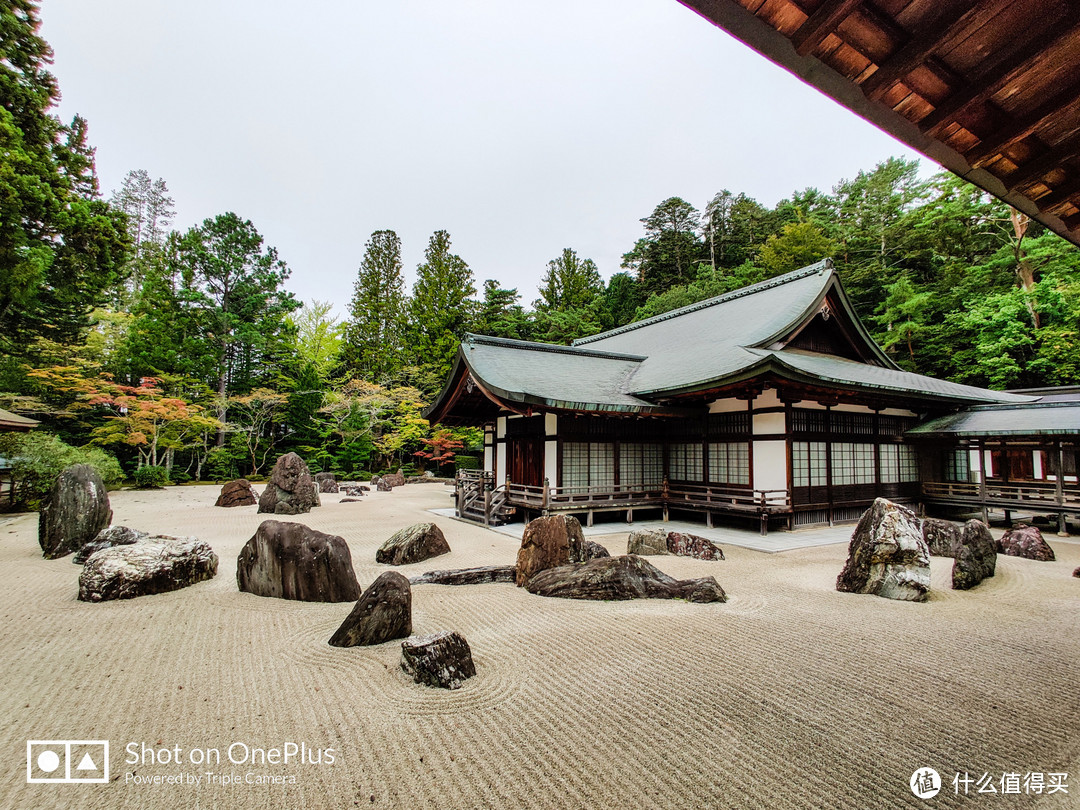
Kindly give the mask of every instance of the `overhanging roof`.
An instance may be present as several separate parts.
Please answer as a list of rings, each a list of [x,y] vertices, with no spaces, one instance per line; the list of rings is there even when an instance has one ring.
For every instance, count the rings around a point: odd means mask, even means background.
[[[905,144],[1028,215],[1075,244],[1080,245],[1080,170],[1076,159],[1080,149],[1080,3],[1065,0],[680,0],[683,4]]]
[[[36,420],[24,417],[0,408],[0,431],[29,431],[41,423]]]
[[[1025,405],[1001,405],[973,407],[957,413],[931,420],[907,432],[908,437],[922,439],[1009,436],[1080,435],[1080,402],[1039,402]]]

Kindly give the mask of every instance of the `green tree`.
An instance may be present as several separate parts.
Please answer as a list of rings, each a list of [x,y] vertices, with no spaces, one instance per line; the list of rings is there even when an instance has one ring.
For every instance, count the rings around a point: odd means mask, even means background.
[[[770,236],[759,252],[758,263],[769,276],[777,275],[812,264],[831,255],[835,248],[835,243],[826,236],[817,225],[811,222],[800,222],[784,225],[780,234]]]
[[[47,69],[52,59],[51,49],[40,35],[37,5],[29,0],[7,0],[0,8],[0,224],[0,351],[21,357],[33,353],[35,339],[42,336],[57,342],[73,342],[87,328],[89,313],[104,300],[104,291],[120,279],[127,254],[128,241],[125,233],[123,216],[99,199],[93,153],[86,141],[87,123],[78,116],[66,127],[50,111],[60,96],[56,80]]]
[[[608,282],[604,295],[606,307],[611,314],[613,326],[621,326],[632,321],[637,310],[646,300],[638,280],[624,271],[612,275]]]
[[[314,300],[305,304],[288,318],[292,331],[291,349],[299,367],[311,367],[320,380],[326,380],[339,361],[346,326],[330,314],[334,306],[329,302]]]
[[[402,364],[405,301],[400,238],[393,230],[381,230],[373,233],[365,246],[365,252],[354,287],[354,294],[349,308],[350,318],[346,328],[345,354],[346,368],[364,378],[377,382],[388,380]]]
[[[635,272],[645,289],[650,293],[661,292],[674,285],[691,281],[694,275],[693,267],[702,255],[702,245],[697,234],[700,222],[699,211],[680,197],[672,197],[660,203],[649,216],[641,220],[646,230],[646,237],[639,239],[634,248],[623,256],[622,267]]]
[[[516,288],[512,289],[502,288],[497,280],[487,279],[483,286],[483,297],[473,327],[475,331],[488,336],[525,340],[530,339],[533,329],[533,321],[531,317],[518,302],[520,297]]]
[[[471,299],[476,293],[472,271],[461,257],[451,252],[451,240],[448,232],[440,230],[431,235],[425,254],[425,261],[417,267],[417,277],[408,307],[410,317],[411,349],[418,367],[441,380],[448,374],[456,357],[461,338],[467,330],[472,315],[473,303]]]
[[[535,303],[538,310],[567,312],[588,307],[604,290],[596,265],[591,259],[580,259],[573,249],[565,248],[558,258],[548,262],[547,270],[541,282],[540,299]]]

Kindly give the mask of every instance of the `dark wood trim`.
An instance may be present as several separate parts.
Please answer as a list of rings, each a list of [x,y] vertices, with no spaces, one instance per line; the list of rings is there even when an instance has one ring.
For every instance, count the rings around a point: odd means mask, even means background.
[[[807,19],[792,36],[792,43],[800,56],[805,56],[811,53],[849,14],[862,5],[863,0],[826,0]]]

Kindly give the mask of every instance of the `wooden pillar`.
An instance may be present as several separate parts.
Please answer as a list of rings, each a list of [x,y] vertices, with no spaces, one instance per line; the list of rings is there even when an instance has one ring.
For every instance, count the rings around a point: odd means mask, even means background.
[[[1068,536],[1065,514],[1063,509],[1064,503],[1063,487],[1064,471],[1064,453],[1062,443],[1059,439],[1055,444],[1053,451],[1056,455],[1057,469],[1055,493],[1056,501],[1059,507],[1058,518],[1058,535],[1063,537]]]
[[[986,501],[987,495],[984,447],[981,441],[977,441],[975,445],[977,449],[979,464],[979,499],[982,509],[983,522],[989,525],[988,512],[988,507]]]

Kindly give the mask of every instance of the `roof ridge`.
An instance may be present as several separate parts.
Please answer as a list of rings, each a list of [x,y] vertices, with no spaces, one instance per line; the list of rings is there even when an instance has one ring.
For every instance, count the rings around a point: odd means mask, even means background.
[[[830,258],[826,258],[818,262],[763,281],[733,290],[715,297],[660,314],[641,321],[634,322],[594,335],[575,340],[571,345],[577,347],[584,344],[614,336],[726,302],[758,293],[834,268]]]
[[[607,359],[631,361],[640,363],[646,360],[648,356],[591,349],[587,349],[557,344],[551,344],[507,338],[501,338],[471,333],[466,333],[462,342],[470,346],[476,344],[480,345],[501,346],[553,353]]]

